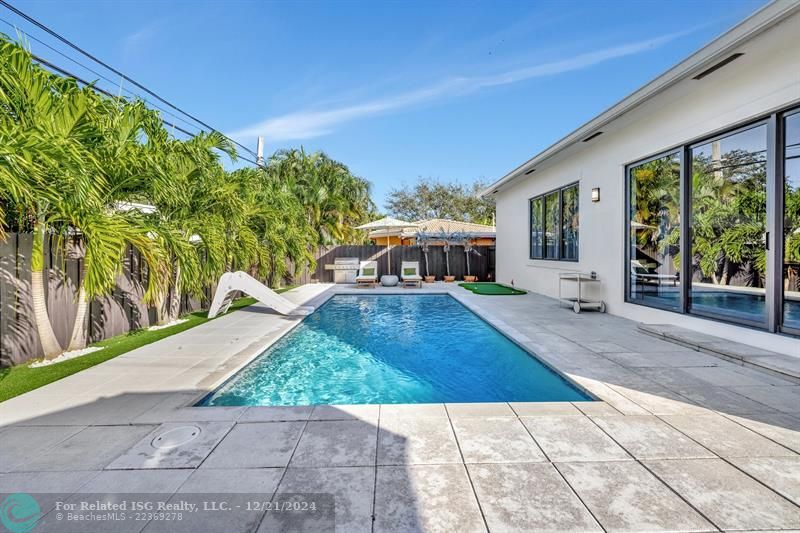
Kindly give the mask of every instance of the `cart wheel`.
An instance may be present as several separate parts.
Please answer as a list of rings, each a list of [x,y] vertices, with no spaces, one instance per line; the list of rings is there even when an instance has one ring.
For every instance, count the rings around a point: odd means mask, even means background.
[[[573,311],[576,313],[580,313],[581,311],[581,306],[580,302],[575,302],[573,305]]]
[[[606,311],[606,306],[604,302],[600,302],[599,312],[601,313],[605,313]]]

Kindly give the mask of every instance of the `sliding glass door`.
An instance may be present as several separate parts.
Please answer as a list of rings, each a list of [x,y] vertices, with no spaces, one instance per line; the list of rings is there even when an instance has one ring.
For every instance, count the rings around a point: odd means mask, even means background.
[[[783,223],[783,258],[781,288],[783,305],[782,310],[784,328],[790,328],[796,331],[800,331],[800,111],[785,116],[784,123],[784,161],[783,168],[784,172]]]
[[[680,158],[677,152],[657,157],[630,167],[628,171],[628,255],[627,260],[629,297],[631,301],[680,311],[680,268],[679,261],[680,239]]]
[[[625,300],[629,302],[800,336],[800,109],[792,109],[695,142],[687,142],[661,154],[627,165],[625,172],[626,205]]]
[[[757,326],[765,326],[767,318],[766,297],[767,141],[767,124],[761,124],[731,133],[691,147],[691,282],[689,294],[689,312],[720,317]]]

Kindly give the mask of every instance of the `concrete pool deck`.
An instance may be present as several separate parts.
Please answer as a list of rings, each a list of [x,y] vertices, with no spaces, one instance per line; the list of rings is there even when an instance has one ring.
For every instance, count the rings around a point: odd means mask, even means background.
[[[0,404],[0,495],[12,492],[45,493],[156,492],[168,495],[195,492],[330,493],[336,498],[336,531],[595,531],[675,531],[800,529],[800,385],[646,334],[628,319],[588,312],[577,315],[548,298],[533,294],[509,297],[479,296],[451,284],[420,289],[356,289],[310,284],[284,294],[293,301],[318,305],[335,293],[449,293],[538,357],[600,399],[596,402],[331,406],[303,407],[190,407],[298,323],[300,318],[281,317],[258,305],[238,311]],[[276,514],[262,513],[254,521],[193,524],[191,531],[261,531],[281,531],[287,527]],[[203,437],[167,452],[155,453],[149,442],[166,430],[187,425],[199,428]],[[125,531],[157,531],[163,522],[125,523]],[[45,504],[42,530],[61,530]],[[80,531],[117,531],[107,523],[86,523]]]

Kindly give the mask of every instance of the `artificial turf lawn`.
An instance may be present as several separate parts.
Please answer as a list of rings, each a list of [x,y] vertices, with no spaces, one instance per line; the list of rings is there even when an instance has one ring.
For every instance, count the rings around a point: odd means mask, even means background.
[[[476,294],[483,295],[515,295],[526,294],[526,291],[509,287],[496,283],[487,283],[460,283],[459,285],[464,288],[471,291]]]
[[[192,328],[209,321],[206,311],[199,311],[183,316],[188,321],[155,331],[139,330],[116,336],[93,344],[90,346],[102,346],[104,349],[60,363],[36,368],[32,368],[26,364],[8,368],[0,368],[0,402],[22,394],[86,369],[140,347]],[[256,303],[256,299],[246,297],[233,301],[228,313]],[[283,292],[289,289],[288,287],[275,292]]]

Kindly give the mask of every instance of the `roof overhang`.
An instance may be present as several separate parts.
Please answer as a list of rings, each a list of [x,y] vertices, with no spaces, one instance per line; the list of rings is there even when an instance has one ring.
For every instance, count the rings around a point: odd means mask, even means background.
[[[549,160],[567,148],[597,135],[613,121],[685,79],[693,77],[726,58],[738,47],[794,14],[800,11],[800,0],[776,0],[762,8],[673,67],[555,143],[490,185],[480,193],[481,197],[489,196],[518,179],[533,172],[537,166]]]

